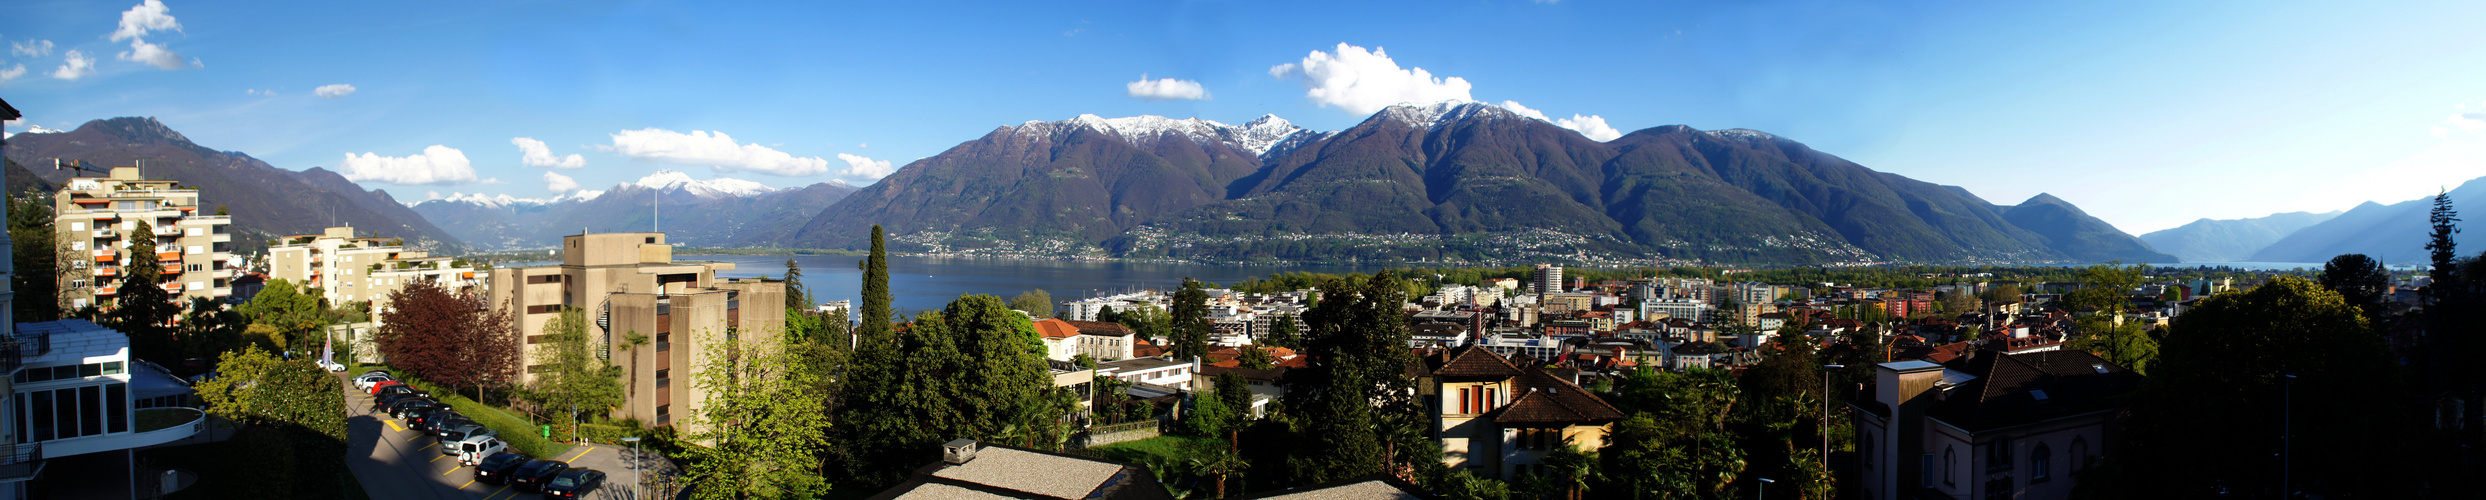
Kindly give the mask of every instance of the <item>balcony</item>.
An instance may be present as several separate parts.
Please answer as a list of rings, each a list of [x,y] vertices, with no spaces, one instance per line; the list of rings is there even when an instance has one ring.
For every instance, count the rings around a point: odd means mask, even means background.
[[[41,443],[0,445],[0,483],[24,481],[31,479],[40,473],[43,467]]]
[[[98,238],[113,238],[118,236],[115,229],[108,227],[97,227],[92,232],[93,237]]]
[[[51,454],[64,456],[147,447],[180,441],[205,432],[208,420],[204,413],[194,409],[177,407],[138,410],[137,432],[96,435],[45,442]]]
[[[92,275],[96,277],[116,277],[119,273],[119,267],[98,267],[92,270]]]
[[[117,261],[117,252],[112,249],[98,249],[93,251],[94,260],[98,262],[113,262]]]

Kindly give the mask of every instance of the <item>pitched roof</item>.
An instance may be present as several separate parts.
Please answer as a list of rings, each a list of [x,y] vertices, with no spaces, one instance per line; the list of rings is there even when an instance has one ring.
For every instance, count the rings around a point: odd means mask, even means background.
[[[1081,333],[1077,327],[1064,320],[1047,318],[1034,323],[1034,327],[1044,338],[1051,339],[1067,338],[1076,336]]]
[[[1620,410],[1566,379],[1554,375],[1541,368],[1529,367],[1513,381],[1519,397],[1498,411],[1495,421],[1505,423],[1588,423],[1621,420],[1625,416]]]
[[[1482,377],[1507,377],[1521,374],[1520,369],[1507,360],[1489,350],[1472,344],[1455,348],[1435,356],[1429,356],[1426,360],[1426,367],[1434,376]]]
[[[1105,336],[1128,336],[1136,333],[1126,326],[1118,323],[1106,322],[1063,320],[1063,322],[1075,327],[1081,334]]]
[[[1988,351],[1950,361],[1945,368],[1979,377],[1949,390],[1949,395],[1926,411],[1929,416],[1973,432],[2110,409],[2138,386],[2141,376],[2093,354],[2075,349],[2016,354]]]

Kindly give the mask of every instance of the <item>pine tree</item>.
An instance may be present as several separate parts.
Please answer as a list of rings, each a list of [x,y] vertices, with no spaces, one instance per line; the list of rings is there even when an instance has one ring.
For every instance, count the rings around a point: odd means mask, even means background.
[[[128,259],[122,271],[125,276],[117,290],[118,306],[108,315],[114,327],[130,336],[133,352],[142,359],[169,361],[177,354],[172,336],[173,330],[169,323],[177,313],[179,306],[172,301],[170,294],[161,287],[161,275],[165,268],[156,256],[156,236],[147,222],[139,221],[127,237],[131,244],[127,249]]]
[[[812,311],[816,307],[813,302],[808,288],[803,285],[801,280],[803,275],[799,265],[794,259],[790,258],[786,262],[787,272],[784,280],[785,296],[785,310],[790,314]]]
[[[1171,352],[1177,360],[1188,360],[1207,354],[1211,326],[1208,319],[1207,296],[1200,281],[1186,278],[1181,289],[1173,297],[1171,314],[1174,327]]]
[[[39,322],[59,319],[62,305],[54,298],[59,296],[60,249],[56,242],[53,212],[49,197],[29,196],[18,200],[11,205],[8,219],[10,238],[14,245],[14,274],[12,286],[17,295],[15,322]]]
[[[1300,349],[1304,347],[1300,330],[1292,314],[1287,315],[1281,315],[1272,321],[1271,332],[1261,343],[1273,347],[1283,347],[1291,349]]]
[[[2462,296],[2461,277],[2458,273],[2455,236],[2460,232],[2456,224],[2460,221],[2447,191],[2442,191],[2434,198],[2429,220],[2432,231],[2429,242],[2425,248],[2430,251],[2432,284],[2426,287],[2436,302],[2455,302]]]

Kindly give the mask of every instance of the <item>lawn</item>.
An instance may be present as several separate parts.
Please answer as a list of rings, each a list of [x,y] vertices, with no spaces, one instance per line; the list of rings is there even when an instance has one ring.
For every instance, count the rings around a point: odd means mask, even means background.
[[[393,375],[417,388],[430,393],[439,401],[449,404],[460,414],[498,432],[500,438],[518,452],[531,457],[556,459],[573,446],[553,442],[543,437],[540,426],[529,419],[503,409],[475,401],[459,395],[440,386],[392,371]]]
[[[1129,463],[1149,463],[1151,457],[1176,461],[1186,460],[1197,455],[1201,449],[1223,449],[1226,445],[1225,441],[1217,439],[1183,436],[1161,436],[1157,437],[1088,448],[1087,451],[1108,459]]]

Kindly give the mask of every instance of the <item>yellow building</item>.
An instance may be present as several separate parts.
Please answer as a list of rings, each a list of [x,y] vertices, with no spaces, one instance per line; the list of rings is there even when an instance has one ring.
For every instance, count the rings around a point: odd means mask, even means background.
[[[157,272],[163,287],[177,300],[196,298],[222,298],[232,294],[228,280],[237,276],[231,249],[230,217],[201,209],[199,190],[181,187],[175,180],[146,180],[137,166],[112,168],[106,177],[71,177],[55,195],[56,231],[60,260],[68,266],[61,274],[61,304],[71,309],[110,302],[117,293],[117,285],[131,272]],[[156,238],[156,252],[163,269],[146,270],[126,269],[122,266],[130,261],[128,233],[142,222],[149,224]]]
[[[330,227],[320,234],[286,236],[269,246],[269,277],[288,280],[306,289],[318,289],[333,305],[368,300],[375,318],[390,293],[415,280],[434,279],[453,291],[480,284],[473,269],[456,265],[451,257],[433,257],[422,251],[405,250],[392,238],[358,238],[351,227]]]
[[[1532,363],[1516,364],[1488,349],[1472,345],[1449,349],[1431,349],[1422,352],[1422,369],[1416,384],[1430,411],[1436,416],[1432,434],[1444,445],[1444,465],[1454,469],[1466,469],[1480,476],[1512,479],[1521,471],[1545,472],[1543,457],[1562,446],[1589,453],[1603,447],[1604,436],[1624,414],[1587,390]]]
[[[531,383],[544,356],[535,345],[545,341],[545,327],[567,306],[583,310],[593,344],[603,347],[600,354],[626,370],[626,403],[614,412],[614,418],[636,418],[652,426],[665,426],[687,416],[706,396],[692,385],[693,376],[708,363],[709,347],[719,343],[776,342],[784,328],[784,284],[778,280],[720,279],[715,273],[735,269],[732,263],[674,261],[663,233],[607,233],[564,236],[561,248],[561,264],[492,269],[487,287],[490,302],[511,312],[528,355],[519,382]],[[646,345],[630,346],[628,340],[633,333],[648,338]]]

